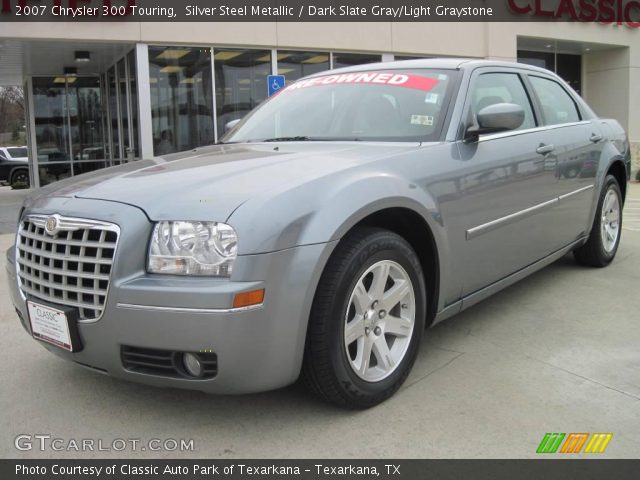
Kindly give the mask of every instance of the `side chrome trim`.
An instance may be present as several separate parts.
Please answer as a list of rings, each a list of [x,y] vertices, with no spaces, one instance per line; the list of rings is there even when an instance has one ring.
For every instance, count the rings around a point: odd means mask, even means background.
[[[577,194],[594,188],[594,185],[590,185],[579,189],[562,195],[558,197],[559,200],[563,200]]]
[[[115,307],[125,309],[159,312],[186,313],[199,314],[238,313],[261,309],[264,305],[263,303],[255,305],[244,307],[230,308],[226,309],[206,308],[178,307],[171,307],[157,306],[122,303],[118,303]]]
[[[539,212],[544,209],[553,205],[559,201],[557,197],[553,199],[528,208],[494,220],[472,228],[466,231],[466,236],[467,240],[471,239],[495,229],[506,224],[511,223]]]
[[[544,202],[513,213],[469,229],[466,232],[466,239],[469,240],[485,233],[535,214],[545,209],[550,208],[557,203],[572,196],[594,188],[594,185],[592,184]]]
[[[477,142],[482,142],[497,139],[514,136],[524,135],[524,134],[547,131],[579,125],[583,125],[591,123],[591,120],[580,120],[582,121],[560,124],[546,125],[520,130],[515,130],[490,134],[482,136],[481,135]]]

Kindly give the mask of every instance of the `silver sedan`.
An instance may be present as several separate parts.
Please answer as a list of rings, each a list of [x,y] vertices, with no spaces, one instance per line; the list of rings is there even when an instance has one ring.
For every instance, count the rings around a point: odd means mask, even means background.
[[[346,407],[367,408],[389,398],[402,384],[412,367],[425,327],[444,320],[572,251],[581,264],[603,268],[614,259],[619,242],[630,159],[628,139],[617,121],[600,119],[566,83],[548,71],[518,64],[457,60],[423,60],[369,65],[321,73],[294,83],[247,115],[215,146],[139,161],[61,181],[33,193],[24,203],[15,245],[7,254],[13,303],[25,330],[52,353],[99,372],[152,385],[204,390],[213,393],[245,393],[277,388],[301,379],[319,397]]]

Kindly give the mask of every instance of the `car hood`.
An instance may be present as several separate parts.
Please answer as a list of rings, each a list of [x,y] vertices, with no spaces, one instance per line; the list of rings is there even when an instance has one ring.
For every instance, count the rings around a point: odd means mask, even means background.
[[[112,201],[140,207],[151,220],[208,220],[224,221],[243,203],[252,197],[283,185],[296,187],[305,182],[380,159],[401,154],[419,148],[419,144],[352,142],[296,143],[217,145],[188,152],[138,161],[89,173],[57,182],[34,192],[26,202],[35,202],[43,197],[72,197]]]

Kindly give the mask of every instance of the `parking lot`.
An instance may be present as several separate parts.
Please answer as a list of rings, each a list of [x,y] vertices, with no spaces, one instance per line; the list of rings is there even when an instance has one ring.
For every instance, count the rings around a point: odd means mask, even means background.
[[[591,269],[577,266],[570,255],[460,315],[426,332],[419,358],[406,384],[392,399],[368,411],[346,411],[318,402],[296,386],[268,393],[235,397],[211,396],[197,392],[161,389],[118,381],[60,360],[48,353],[23,331],[10,304],[5,275],[0,277],[0,325],[3,341],[3,360],[0,364],[0,457],[142,457],[231,458],[307,457],[362,458],[479,458],[532,457],[545,432],[613,432],[613,437],[604,455],[609,458],[638,458],[640,443],[640,183],[630,185],[621,244],[616,261],[607,269]],[[194,439],[194,452],[110,451],[92,452],[16,451],[13,440],[20,434],[46,434],[65,439],[101,439],[110,444],[113,439]],[[0,244],[3,251],[12,244],[12,234],[2,234]],[[10,215],[9,207],[3,206],[2,226]]]

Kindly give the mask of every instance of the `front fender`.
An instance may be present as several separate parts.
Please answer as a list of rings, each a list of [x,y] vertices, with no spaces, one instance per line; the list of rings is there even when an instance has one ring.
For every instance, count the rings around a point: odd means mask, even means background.
[[[239,255],[245,255],[271,252],[303,245],[322,243],[340,239],[351,228],[366,216],[386,208],[408,208],[421,215],[430,227],[438,242],[446,234],[442,227],[436,201],[427,191],[401,177],[385,172],[370,170],[360,170],[335,174],[290,188],[284,188],[257,196],[241,205],[227,220],[239,234]]]
[[[429,226],[435,242],[441,274],[450,271],[448,263],[449,254],[446,228],[443,227],[438,205],[433,196],[423,188],[400,176],[383,171],[368,168],[337,173],[302,185],[276,192],[271,191],[252,199],[239,207],[227,220],[237,231],[239,238],[239,255],[245,255],[272,252],[297,246],[333,242],[340,239],[356,224],[373,213],[390,208],[403,208],[411,210],[420,215]],[[447,280],[441,276],[441,285],[446,285]],[[323,269],[325,264],[317,266]]]

